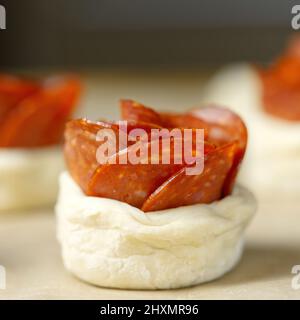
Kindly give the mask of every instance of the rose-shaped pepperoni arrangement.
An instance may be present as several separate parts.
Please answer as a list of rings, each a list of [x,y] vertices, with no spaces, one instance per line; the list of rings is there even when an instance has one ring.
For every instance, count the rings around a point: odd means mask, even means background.
[[[99,164],[96,157],[97,149],[104,142],[97,139],[97,133],[102,129],[112,129],[118,139],[121,122],[93,122],[83,119],[68,121],[65,132],[65,158],[70,173],[73,178],[87,195],[114,199],[122,201],[141,209],[145,212],[153,211],[201,203],[210,203],[231,193],[239,167],[244,155],[247,143],[247,130],[242,120],[230,110],[214,106],[210,106],[192,110],[184,114],[160,113],[131,100],[121,100],[121,107],[122,119],[127,121],[128,129],[143,129],[147,132],[154,128],[200,129],[204,129],[204,168],[201,174],[193,175],[187,175],[185,171],[189,164],[184,162],[180,164],[176,164],[172,157],[169,164],[160,163],[156,164],[149,163],[129,164],[112,163]],[[118,158],[127,154],[131,146],[129,145],[123,149],[119,148],[114,156]],[[168,151],[161,147],[159,157],[163,158],[164,152]]]
[[[25,148],[46,146],[60,143],[62,140],[64,127],[66,122],[70,117],[73,111],[80,92],[80,84],[78,79],[74,76],[64,76],[49,78],[41,82],[7,75],[0,75],[0,147],[20,147]]]
[[[263,104],[265,111],[274,116],[291,121],[300,121],[300,37],[293,37],[285,53],[267,69],[258,69],[258,71],[262,81],[262,94]]]

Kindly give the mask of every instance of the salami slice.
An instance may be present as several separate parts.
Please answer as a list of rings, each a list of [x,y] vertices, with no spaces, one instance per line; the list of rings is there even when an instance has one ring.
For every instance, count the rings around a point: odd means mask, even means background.
[[[96,174],[92,178],[87,191],[87,195],[109,198],[125,202],[133,206],[140,208],[149,195],[161,184],[180,168],[179,164],[172,166],[168,165],[153,165],[141,164],[133,165],[129,164],[125,165],[119,164],[114,165],[106,165],[97,170]]]
[[[198,118],[190,114],[179,114],[167,112],[162,112],[160,115],[161,118],[163,123],[163,126],[169,128],[196,128],[207,129],[207,125],[205,122]]]
[[[205,129],[207,126],[205,122],[200,119],[189,114],[179,114],[167,112],[163,112],[159,113],[148,107],[147,107],[140,103],[132,100],[121,100],[120,103],[121,109],[122,119],[155,124],[161,127],[170,128],[198,128]]]
[[[56,144],[62,142],[63,134],[66,122],[68,121],[73,113],[81,91],[81,85],[78,79],[75,76],[66,78],[62,77],[57,79],[49,80],[55,83],[50,87],[51,93],[54,99],[58,101],[57,103],[53,102],[52,108],[53,110],[49,119],[48,125],[44,131],[43,137],[41,137],[41,144],[46,145]],[[48,91],[49,90],[46,86],[45,90]],[[51,107],[49,100],[49,105],[51,109]]]
[[[163,124],[158,113],[142,104],[132,100],[121,100],[120,103],[121,111],[121,115],[123,120],[133,120],[133,121],[149,123],[154,124],[161,126],[163,125]]]
[[[120,122],[106,122],[100,121],[94,122],[83,119],[68,121],[65,131],[65,141],[64,152],[67,165],[70,172],[75,181],[79,184],[83,191],[87,193],[87,186],[97,168],[99,169],[102,167],[97,158],[97,149],[106,141],[97,139],[97,135],[101,129],[106,129],[112,130],[112,134],[114,134],[116,145],[116,152],[118,152],[134,143],[134,141],[127,141],[127,145],[122,145],[119,141],[119,129],[124,130],[120,126]],[[155,125],[133,121],[128,121],[125,134],[134,129],[143,129],[148,135],[153,128],[160,128]]]
[[[97,153],[97,149],[104,141],[97,141],[96,136],[100,129],[111,129],[117,131],[110,124],[102,122],[96,123],[83,119],[68,121],[65,131],[65,138],[64,153],[67,166],[73,178],[77,182],[84,192],[86,192],[88,184],[92,176],[99,165],[96,154]]]
[[[290,121],[300,121],[300,36],[296,36],[291,39],[291,41],[284,54],[267,69],[256,68],[257,71],[262,83],[262,99],[264,110],[271,115],[283,119]]]
[[[130,100],[121,100],[122,117],[126,120],[135,120],[153,123],[166,128],[200,128],[205,130],[205,136],[209,142],[219,145],[223,145],[235,141],[240,145],[240,150],[245,149],[247,142],[247,131],[245,125],[238,115],[227,109],[214,106],[203,107],[194,109],[187,113],[182,114],[166,112],[158,113],[149,108],[137,102]]]
[[[232,166],[235,147],[233,143],[224,147],[219,148],[207,154],[204,166],[204,170],[202,174],[198,175],[187,175],[184,167],[168,179],[151,194],[142,206],[142,211],[147,212],[161,210],[200,203],[210,203],[221,198],[225,181]]]
[[[152,141],[144,145],[148,153],[139,159],[139,163],[135,164],[130,163],[124,164],[120,164],[118,160],[124,155],[129,160],[130,149],[133,145],[124,150],[119,152],[116,156],[116,163],[98,167],[90,181],[87,192],[88,195],[109,198],[125,202],[136,207],[141,208],[143,204],[150,194],[172,175],[187,165],[182,158],[182,163],[176,164],[174,160],[177,157],[174,150],[176,139],[174,139],[169,146],[165,145],[161,139],[158,157],[160,163],[153,164],[151,160],[154,155],[150,153],[152,147],[155,142]],[[163,164],[163,160],[164,153],[170,154],[170,160],[168,164]],[[206,154],[215,148],[209,144],[205,144],[204,151]]]
[[[219,107],[210,106],[191,110],[189,113],[199,118],[207,124],[207,128],[208,134],[207,138],[210,142],[220,146],[232,143],[235,145],[235,152],[232,167],[228,174],[228,176],[223,191],[225,196],[231,193],[241,163],[244,157],[246,149],[248,137],[246,126],[239,116],[228,109]]]
[[[122,101],[123,119],[127,120],[125,128],[123,122],[103,122],[91,123],[81,120],[74,121],[67,125],[65,153],[69,169],[72,175],[87,195],[109,198],[121,201],[142,209],[146,212],[199,203],[209,203],[230,194],[237,174],[239,165],[244,155],[247,142],[247,130],[241,119],[229,110],[216,107],[208,107],[193,110],[185,114],[157,113],[149,108],[145,107],[130,100]],[[100,142],[95,142],[95,136],[100,127],[112,129],[117,136],[118,149],[109,157],[107,162],[101,163],[95,157]],[[199,128],[205,129],[204,156],[203,160],[204,164],[204,172],[197,166],[195,155],[201,160],[196,150],[199,146],[194,140]],[[136,142],[132,139],[127,140],[126,145],[122,145],[119,134],[125,129],[130,134],[129,138],[137,138]],[[186,154],[183,149],[187,141],[192,150],[189,160],[182,156]],[[131,134],[134,129],[144,129],[135,136]],[[185,135],[187,127],[190,135]],[[159,129],[155,131],[157,135],[153,135],[153,129]],[[193,169],[200,169],[196,174]],[[132,159],[139,160],[132,163]],[[169,140],[169,145],[164,143]],[[193,163],[189,162],[192,158]]]
[[[0,123],[4,119],[7,113],[12,110],[12,108],[25,98],[34,93],[40,90],[40,85],[32,81],[4,74],[0,74]]]
[[[34,94],[29,96],[16,105],[6,116],[0,128],[0,147],[35,147],[59,143],[62,138],[64,126],[73,109],[79,93],[79,83],[75,78],[57,80],[46,86],[41,90]]]
[[[240,148],[244,150],[246,146],[247,142],[247,131],[246,127],[244,123],[238,115],[228,109],[220,107],[214,106],[209,106],[205,107],[197,108],[191,110],[188,114],[200,119],[201,121],[205,123],[208,131],[208,140],[213,143],[217,145],[222,145],[237,141]]]

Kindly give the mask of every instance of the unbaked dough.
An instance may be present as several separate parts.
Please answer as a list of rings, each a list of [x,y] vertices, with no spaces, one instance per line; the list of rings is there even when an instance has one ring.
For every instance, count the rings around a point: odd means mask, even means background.
[[[43,206],[53,205],[57,197],[58,187],[58,177],[64,168],[64,164],[61,147],[43,147],[45,148],[24,149],[14,148],[0,149],[0,210],[5,211],[14,209],[25,209]]]
[[[160,211],[146,213],[125,203],[110,199],[86,196],[66,171],[60,176],[60,191],[56,208],[58,233],[58,238],[62,248],[62,255],[65,267],[79,278],[95,285],[107,287],[129,289],[164,289],[185,287],[194,285],[220,277],[234,267],[240,258],[243,248],[243,238],[244,230],[256,210],[256,202],[252,194],[243,187],[237,186],[232,195],[208,205],[201,204]]]

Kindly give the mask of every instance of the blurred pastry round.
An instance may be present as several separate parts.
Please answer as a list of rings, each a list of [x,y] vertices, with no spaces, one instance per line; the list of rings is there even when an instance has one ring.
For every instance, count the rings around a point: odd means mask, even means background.
[[[64,164],[61,147],[47,147],[30,150],[24,149],[0,150],[0,211],[26,209],[34,207],[50,206],[55,202],[58,192],[58,185],[57,180],[59,175],[64,169]]]
[[[220,103],[224,106],[228,106],[243,117],[249,131],[249,144],[245,160],[239,176],[239,181],[249,188],[259,197],[265,199],[274,199],[274,194],[283,195],[286,199],[298,197],[300,188],[300,80],[300,55],[296,47],[300,48],[300,38],[294,38],[284,55],[266,70],[247,63],[234,64],[223,68],[211,79],[203,89],[201,102],[206,103]]]
[[[62,154],[62,144],[64,125],[73,112],[80,92],[80,84],[78,78],[70,75],[50,77],[42,80],[33,79],[1,74],[0,79],[0,200],[0,211],[15,210],[53,205],[58,192],[58,177],[64,166]]]

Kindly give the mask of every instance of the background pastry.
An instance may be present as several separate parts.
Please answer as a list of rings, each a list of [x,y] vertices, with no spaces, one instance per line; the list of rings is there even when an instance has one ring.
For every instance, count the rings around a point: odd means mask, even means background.
[[[202,102],[207,103],[221,103],[232,108],[244,118],[250,133],[249,146],[244,165],[239,179],[260,197],[274,199],[274,194],[284,194],[284,197],[292,197],[297,198],[300,187],[300,78],[300,38],[293,38],[285,53],[271,65],[265,68],[258,67],[251,64],[243,63],[228,66],[218,72],[203,89]]]
[[[48,78],[40,81],[5,75],[0,75],[0,200],[0,210],[19,209],[53,204],[57,194],[57,179],[64,166],[61,151],[61,146],[65,122],[69,119],[73,111],[79,95],[80,87],[78,79],[73,76],[64,76]]]

